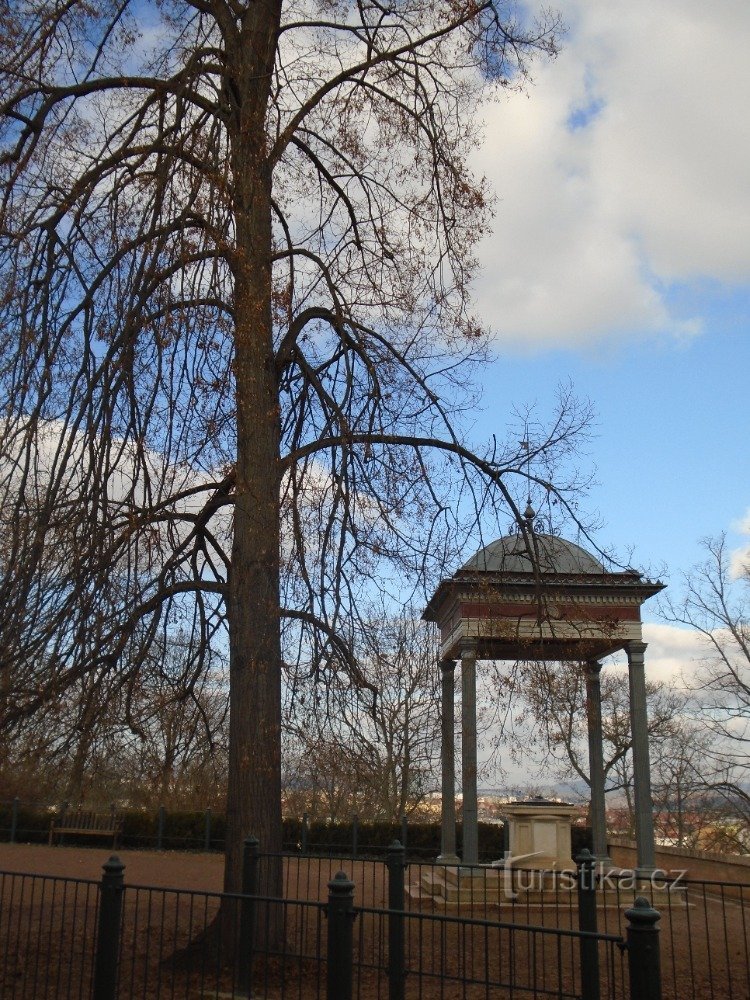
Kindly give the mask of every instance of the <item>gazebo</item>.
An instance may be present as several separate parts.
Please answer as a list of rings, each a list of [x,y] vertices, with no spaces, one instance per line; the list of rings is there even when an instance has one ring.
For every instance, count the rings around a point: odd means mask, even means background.
[[[457,864],[455,825],[454,723],[454,670],[458,659],[461,669],[462,786],[463,792],[463,865],[478,864],[476,672],[476,659],[574,661],[585,667],[593,845],[595,858],[607,864],[600,678],[601,659],[624,648],[628,659],[638,873],[647,877],[655,868],[652,800],[651,796],[644,657],[640,609],[644,601],[664,588],[664,584],[647,580],[633,569],[611,573],[598,559],[573,542],[534,530],[534,511],[529,507],[520,533],[501,537],[476,553],[451,578],[441,581],[422,617],[438,624],[441,639],[440,662],[442,673],[442,847],[439,861]]]

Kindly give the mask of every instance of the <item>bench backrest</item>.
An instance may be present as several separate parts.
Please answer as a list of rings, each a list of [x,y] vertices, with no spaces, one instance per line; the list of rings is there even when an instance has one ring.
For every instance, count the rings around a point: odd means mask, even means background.
[[[65,812],[53,818],[53,824],[56,829],[63,829],[70,830],[77,829],[81,830],[112,831],[119,830],[122,825],[122,818],[112,813],[103,814],[92,811],[78,810],[74,812]]]

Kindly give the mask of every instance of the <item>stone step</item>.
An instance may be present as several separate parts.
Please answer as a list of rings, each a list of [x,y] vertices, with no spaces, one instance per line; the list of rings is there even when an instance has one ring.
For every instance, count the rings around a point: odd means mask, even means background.
[[[426,895],[435,896],[441,896],[444,892],[446,882],[440,870],[433,871],[423,871],[420,878],[419,887]]]
[[[515,899],[516,903],[541,907],[565,905],[573,908],[577,907],[577,890],[569,874],[556,873],[557,881],[553,878],[553,873],[514,872],[506,881],[506,872],[500,868],[477,869],[473,874],[462,874],[458,868],[437,867],[421,871],[419,882],[411,885],[407,890],[412,898],[430,899],[437,903],[481,906],[486,904],[501,905],[509,904]],[[619,899],[611,890],[607,892],[601,884],[597,896],[597,907],[616,906],[628,901],[628,893],[621,893]],[[650,890],[658,908],[658,901],[666,900],[668,896],[681,902],[682,893],[656,890],[645,882],[642,890]]]
[[[462,888],[470,888],[485,884],[489,886],[495,886],[505,873],[501,868],[486,866],[482,866],[467,871],[457,867],[444,868],[444,878],[447,883]]]
[[[418,901],[423,900],[434,900],[438,898],[434,893],[425,891],[418,883],[412,883],[405,886],[405,893],[410,899]]]
[[[422,871],[419,886],[422,892],[438,901],[449,903],[467,902],[482,905],[486,902],[499,902],[505,899],[504,883],[499,877],[499,870],[487,870],[493,873],[487,877],[484,870],[477,875],[461,874],[454,868],[437,868],[430,871]]]
[[[446,886],[445,901],[449,903],[465,903],[480,906],[491,904],[505,903],[506,899],[502,884],[498,883],[494,885],[476,885],[470,888],[462,888]]]

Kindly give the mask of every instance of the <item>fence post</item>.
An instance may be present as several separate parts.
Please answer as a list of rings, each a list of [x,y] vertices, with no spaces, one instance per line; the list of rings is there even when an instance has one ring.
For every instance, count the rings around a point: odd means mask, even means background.
[[[356,814],[352,816],[352,856],[356,858],[358,849],[358,830],[359,822],[358,817]]]
[[[70,804],[68,800],[64,800],[62,804],[59,826],[64,827],[65,825],[65,820]],[[61,832],[58,836],[58,846],[64,846],[65,842],[65,835]]]
[[[115,851],[118,847],[118,837],[116,815],[116,806],[113,801],[110,805],[110,815],[111,827],[114,832],[113,835],[113,848]]]
[[[577,882],[579,931],[597,933],[596,895],[597,891],[596,860],[588,849],[584,848],[575,858],[578,868],[578,878]],[[600,1000],[600,979],[598,941],[594,938],[580,937],[580,956],[582,1000]]]
[[[165,807],[161,804],[158,811],[157,828],[157,850],[160,851],[163,849],[163,838],[165,822]]]
[[[630,1000],[662,1000],[659,943],[659,930],[656,925],[660,918],[660,913],[654,909],[645,897],[640,896],[636,899],[633,907],[624,912],[628,921],[627,932],[627,943],[630,979]]]
[[[204,841],[204,851],[207,852],[210,850],[211,834],[211,810],[210,807],[206,809],[205,816]]]
[[[352,1000],[353,956],[354,885],[344,872],[338,872],[328,884],[329,893],[327,910],[328,922],[327,977],[327,1000]]]
[[[405,909],[404,874],[406,863],[404,846],[396,839],[388,848],[387,862],[388,872],[388,956],[389,1000],[403,1000],[405,988],[405,920],[403,913]]]
[[[18,816],[19,799],[16,795],[13,800],[11,817],[10,838],[10,843],[15,843],[16,839]]]
[[[307,856],[308,850],[308,831],[309,817],[307,813],[303,813],[302,819],[301,846],[302,854]]]
[[[99,908],[94,971],[93,1000],[115,1000],[117,992],[118,966],[124,885],[124,865],[116,855],[112,855],[104,865],[99,895]]]
[[[251,993],[253,958],[253,952],[255,947],[256,901],[258,890],[258,876],[259,842],[257,838],[251,835],[243,841],[242,876],[242,896],[240,912],[238,982],[240,993],[249,997]]]

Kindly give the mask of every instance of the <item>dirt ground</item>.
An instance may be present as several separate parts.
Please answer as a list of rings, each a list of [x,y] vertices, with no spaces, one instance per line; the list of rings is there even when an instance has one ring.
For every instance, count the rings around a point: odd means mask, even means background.
[[[739,900],[691,893],[673,902],[653,901],[661,911],[661,963],[665,1000],[750,999],[750,914]],[[437,920],[457,915],[454,907],[441,913],[430,899],[407,898],[407,964],[422,971],[413,980],[426,998],[434,986],[443,1000],[453,992],[437,986],[436,969],[449,970],[458,995],[468,999],[465,983],[476,982],[477,970],[489,952],[498,968],[484,971],[501,982],[509,962],[514,966],[514,977],[541,987],[550,967],[559,966],[565,980],[571,976],[578,945],[571,939],[554,939],[530,931],[512,935],[506,930],[477,927],[468,934],[417,915],[438,913]],[[160,897],[145,888],[128,896],[128,918],[134,953],[153,951],[159,933],[159,955],[194,937],[197,922],[207,924],[218,909],[218,899],[204,901],[189,894],[221,892],[223,875],[222,854],[118,850],[117,855],[125,865],[125,884],[183,890],[180,894]],[[355,905],[365,908],[355,926],[355,947],[363,969],[384,969],[387,932],[382,916],[366,909],[388,907],[384,864],[362,860],[291,857],[284,862],[286,900],[325,900],[328,882],[342,867],[355,883]],[[1,843],[0,871],[67,878],[99,880],[112,849]],[[13,987],[9,993],[8,957],[10,945],[4,931],[5,960],[0,947],[0,996],[21,1000],[41,998],[28,930],[39,925],[40,948],[51,955],[52,934],[61,936],[53,951],[68,949],[58,928],[66,928],[72,917],[51,925],[42,944],[42,920],[25,903],[19,914],[13,951],[24,949],[29,959],[14,958]],[[320,971],[327,923],[318,912],[289,904],[283,911],[289,937],[297,940],[298,952]],[[564,929],[578,925],[573,907],[520,907],[512,913],[496,908],[464,915],[488,920]],[[601,951],[602,972],[613,981],[604,994],[619,997],[626,959],[616,948]],[[622,913],[629,900],[622,898],[615,907],[599,908],[599,930],[616,934],[624,932]],[[360,1000],[378,1000],[388,989],[381,972],[372,989],[358,988]],[[132,983],[122,996],[152,996],[143,979],[130,972]],[[85,897],[66,912],[88,920],[93,897]],[[0,911],[15,905],[12,887],[6,887]],[[63,906],[59,894],[48,899],[47,909]],[[407,880],[419,879],[418,866],[411,866]],[[69,996],[60,983],[50,996]],[[177,989],[173,981],[170,995],[194,996]],[[543,954],[554,945],[558,954]]]
[[[70,878],[101,879],[103,865],[114,852],[125,865],[125,883],[168,887],[211,892],[221,892],[224,867],[223,854],[119,850],[73,846],[55,846],[1,843],[0,848],[0,871],[21,872]]]

